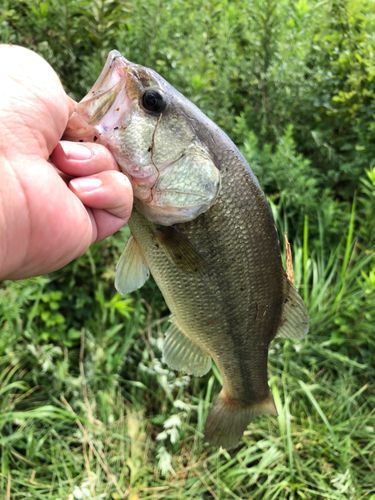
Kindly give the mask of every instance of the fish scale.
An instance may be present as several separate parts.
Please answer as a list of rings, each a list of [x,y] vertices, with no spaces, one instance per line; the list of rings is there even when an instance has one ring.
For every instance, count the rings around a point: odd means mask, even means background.
[[[268,345],[275,336],[280,320],[284,297],[283,282],[285,272],[282,267],[277,236],[268,204],[263,196],[250,196],[247,179],[251,176],[244,161],[228,165],[224,157],[225,167],[234,173],[223,182],[219,198],[212,208],[193,221],[176,226],[193,244],[208,264],[206,275],[199,277],[190,275],[177,268],[166,258],[162,250],[153,244],[153,234],[158,228],[135,211],[129,222],[132,233],[140,244],[152,274],[162,293],[170,310],[178,318],[181,328],[194,338],[214,360],[222,374],[224,385],[234,398],[247,403],[261,402],[269,392],[267,381],[267,355]],[[243,195],[246,200],[245,209],[233,211],[229,209]],[[259,214],[263,214],[270,227],[271,234],[267,236],[259,220]],[[224,318],[212,325],[208,324],[211,318]],[[273,313],[263,316],[265,305]],[[263,308],[255,319],[257,301],[259,309]],[[212,346],[222,345],[219,352]],[[253,190],[259,190],[258,186],[253,183]],[[173,284],[177,282],[181,285],[178,289]],[[235,247],[233,241],[239,242]]]

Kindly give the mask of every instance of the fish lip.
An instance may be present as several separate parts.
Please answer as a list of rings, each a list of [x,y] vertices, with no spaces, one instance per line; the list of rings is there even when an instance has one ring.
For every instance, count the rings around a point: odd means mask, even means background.
[[[116,50],[113,50],[108,54],[106,62],[98,78],[88,93],[81,101],[82,102],[96,98],[109,90],[118,84],[120,80],[126,79],[126,76],[128,69],[132,64]]]

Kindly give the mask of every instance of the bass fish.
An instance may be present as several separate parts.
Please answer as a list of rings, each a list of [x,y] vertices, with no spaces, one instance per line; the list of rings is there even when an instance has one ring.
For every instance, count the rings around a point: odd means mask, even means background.
[[[206,374],[214,361],[222,377],[223,387],[216,399],[205,424],[204,434],[208,443],[228,449],[237,447],[249,423],[260,414],[278,415],[267,380],[267,360],[270,343],[275,337],[303,338],[309,330],[309,319],[306,307],[293,284],[288,280],[282,265],[277,232],[271,210],[260,185],[246,161],[229,137],[194,105],[154,71],[128,61],[117,51],[111,51],[101,74],[89,93],[78,105],[69,122],[64,139],[79,141],[96,141],[109,149],[132,184],[135,198],[133,212],[129,221],[131,235],[117,265],[115,285],[120,294],[129,293],[141,287],[151,272],[172,314],[163,347],[163,358],[170,368],[198,376]]]

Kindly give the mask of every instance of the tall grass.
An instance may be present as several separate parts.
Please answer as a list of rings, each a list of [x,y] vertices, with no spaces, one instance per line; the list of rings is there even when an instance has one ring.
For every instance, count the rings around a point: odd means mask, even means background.
[[[2,498],[23,499],[129,498],[136,499],[180,498],[251,499],[287,499],[308,498],[351,499],[372,498],[375,493],[375,409],[374,363],[375,341],[371,319],[375,304],[370,252],[360,252],[355,235],[355,212],[353,206],[347,233],[336,250],[309,253],[307,218],[300,245],[298,237],[292,242],[294,270],[297,285],[307,300],[311,317],[311,331],[303,343],[275,340],[270,349],[269,379],[280,416],[258,418],[247,430],[240,448],[229,452],[212,448],[203,441],[203,427],[211,404],[220,387],[220,376],[216,368],[200,380],[171,372],[161,361],[161,348],[168,312],[154,284],[150,282],[144,291],[120,298],[109,284],[113,277],[114,262],[108,261],[105,266],[96,264],[98,254],[106,255],[109,244],[95,245],[91,258],[85,257],[57,275],[14,283],[6,283],[0,290],[2,321],[0,380],[1,473],[0,488]],[[72,325],[79,316],[74,266],[91,270],[94,264],[96,269],[93,281],[92,317],[85,320],[78,335]],[[53,289],[64,288],[72,316],[62,330],[58,321],[47,329],[42,313],[67,310],[60,297],[53,299]],[[111,248],[118,254],[127,233],[126,229],[112,239]],[[280,234],[286,229],[281,209],[273,205]],[[53,333],[67,330],[72,332],[55,339]]]

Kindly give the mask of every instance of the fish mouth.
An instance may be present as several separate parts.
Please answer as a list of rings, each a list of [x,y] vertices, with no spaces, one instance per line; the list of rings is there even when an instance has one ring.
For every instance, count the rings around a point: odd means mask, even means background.
[[[95,142],[102,133],[115,128],[121,126],[124,117],[129,104],[129,100],[126,90],[126,84],[128,68],[133,65],[116,50],[112,50],[109,54],[103,69],[100,74],[97,80],[89,92],[76,106],[75,111],[70,118],[63,139],[76,141]]]
[[[87,95],[76,105],[76,113],[88,126],[99,126],[105,130],[113,127],[118,123],[104,123],[106,116],[112,107],[116,104],[116,113],[111,115],[111,122],[114,120],[117,122],[122,115],[127,102],[125,86],[126,87],[127,70],[131,64],[116,49],[109,53],[104,67],[99,77]]]

